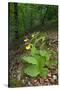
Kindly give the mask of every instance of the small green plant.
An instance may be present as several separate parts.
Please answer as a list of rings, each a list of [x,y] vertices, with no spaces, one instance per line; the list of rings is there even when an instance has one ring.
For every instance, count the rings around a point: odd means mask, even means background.
[[[32,77],[36,77],[40,75],[42,77],[49,75],[48,74],[48,68],[54,68],[52,67],[56,66],[56,59],[55,61],[52,57],[51,59],[52,55],[54,55],[54,52],[51,50],[47,48],[48,49],[43,48],[44,43],[45,45],[46,36],[44,34],[40,34],[40,32],[39,32],[36,34],[32,35],[32,40],[31,38],[30,42],[29,41],[29,39],[25,39],[25,41],[28,41],[29,43],[27,46],[26,47],[27,50],[31,49],[29,50],[31,51],[30,54],[22,57],[22,61],[27,64],[25,68],[24,69],[24,73]],[[36,45],[39,41],[43,42],[40,44],[40,48],[37,48]]]
[[[24,68],[24,73],[28,75],[33,77],[37,77],[39,75],[42,77],[47,76],[48,72],[48,68],[47,67],[51,68],[52,67],[56,65],[57,64],[53,62],[56,62],[54,60],[50,60],[51,54],[52,56],[52,51],[46,50],[39,50],[34,46],[32,46],[31,50],[31,54],[28,56],[23,56],[22,59],[24,62],[28,63],[25,69]]]

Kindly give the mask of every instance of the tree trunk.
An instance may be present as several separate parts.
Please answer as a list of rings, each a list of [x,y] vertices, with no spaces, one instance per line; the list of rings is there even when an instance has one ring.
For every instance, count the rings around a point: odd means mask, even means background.
[[[14,3],[14,10],[15,22],[15,42],[16,50],[19,46],[19,37],[18,24],[18,7],[17,3]]]

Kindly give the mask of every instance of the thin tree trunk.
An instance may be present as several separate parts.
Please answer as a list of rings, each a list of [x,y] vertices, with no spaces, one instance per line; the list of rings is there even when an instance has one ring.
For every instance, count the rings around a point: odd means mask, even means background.
[[[14,3],[14,10],[15,22],[15,44],[17,49],[19,45],[18,46],[19,42],[19,37],[18,24],[18,7],[17,3]]]

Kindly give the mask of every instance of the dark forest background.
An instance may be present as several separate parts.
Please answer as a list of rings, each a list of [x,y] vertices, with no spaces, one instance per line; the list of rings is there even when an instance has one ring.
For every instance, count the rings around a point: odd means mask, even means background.
[[[33,4],[29,4],[15,3],[9,3],[8,6],[8,10],[9,18],[8,16],[9,20],[8,22],[9,26],[8,24],[9,28],[9,49],[14,47],[15,43],[17,46],[19,42],[19,44],[23,43],[24,34],[25,35],[27,35],[30,31],[30,33],[36,31],[40,31],[44,30],[42,31],[46,30],[46,31],[52,27],[56,28],[58,23],[58,6],[52,5],[43,5],[35,4],[37,5]]]

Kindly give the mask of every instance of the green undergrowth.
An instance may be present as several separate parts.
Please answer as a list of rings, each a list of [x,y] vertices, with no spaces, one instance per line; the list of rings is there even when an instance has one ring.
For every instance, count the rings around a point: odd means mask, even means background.
[[[57,63],[57,59],[56,61],[55,58],[54,58],[56,54],[57,53],[52,50],[48,48],[44,48],[45,43],[46,39],[46,35],[44,34],[40,34],[40,32],[36,33],[38,34],[34,34],[34,37],[31,39],[30,40],[29,45],[31,45],[31,49],[29,46],[30,52],[29,56],[28,54],[26,55],[21,56],[19,59],[20,60],[25,64],[25,68],[23,70],[26,75],[33,77],[41,76],[42,77],[46,77],[48,74],[48,69],[50,68],[51,69],[55,67],[56,67]],[[42,42],[40,43],[40,47],[36,48],[38,47],[36,47],[38,42]]]

